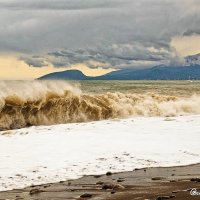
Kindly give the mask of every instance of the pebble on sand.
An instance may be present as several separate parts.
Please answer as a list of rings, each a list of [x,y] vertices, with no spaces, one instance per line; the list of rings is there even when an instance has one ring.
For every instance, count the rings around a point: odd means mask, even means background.
[[[30,190],[29,194],[32,195],[37,194],[43,192],[42,190],[35,188],[37,189],[34,189]]]
[[[79,197],[84,198],[91,198],[93,196],[91,194],[87,193],[84,194]]]
[[[102,189],[107,190],[108,189],[117,190],[121,190],[125,189],[125,187],[119,184],[111,183],[105,183],[102,185]]]

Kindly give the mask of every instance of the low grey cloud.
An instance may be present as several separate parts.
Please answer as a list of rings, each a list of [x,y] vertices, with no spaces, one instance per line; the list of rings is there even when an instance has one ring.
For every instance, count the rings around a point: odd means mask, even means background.
[[[171,59],[171,53],[168,48],[156,49],[152,47],[141,46],[137,44],[114,44],[111,46],[97,47],[93,49],[89,48],[81,49],[70,51],[66,49],[59,50],[46,54],[43,58],[36,56],[31,57],[23,59],[26,63],[32,66],[38,67],[46,63],[50,63],[56,67],[69,67],[72,65],[79,63],[83,63],[92,68],[96,68],[100,66],[97,63],[101,64],[101,67],[107,68],[112,67],[120,68],[121,67],[126,68],[135,67],[135,65],[141,65],[141,64],[145,65],[149,63],[158,64],[166,63],[167,60]]]
[[[187,36],[196,35],[200,35],[200,29],[197,28],[196,30],[188,30],[183,33],[183,36]]]
[[[123,4],[130,1],[124,0],[125,1],[117,0],[103,0],[99,1],[95,0],[49,0],[23,0],[2,0],[0,3],[0,8],[16,10],[82,10],[104,8],[108,8],[112,7],[112,8],[121,4]]]
[[[22,60],[30,66],[33,67],[43,67],[47,65],[47,64],[46,60],[42,57],[36,56],[24,56],[20,57],[20,60]]]
[[[30,65],[40,67],[48,63],[52,63],[56,67],[67,66],[78,63],[86,63],[91,67],[97,67],[97,65],[90,64],[96,62],[103,63],[105,67],[111,66],[116,68],[131,67],[146,65],[168,63],[177,59],[176,53],[170,45],[171,39],[176,36],[198,34],[200,21],[200,0],[194,0],[113,0],[38,0],[0,0],[0,52],[4,53],[8,52],[20,54],[24,61]],[[33,57],[37,54],[40,58]]]

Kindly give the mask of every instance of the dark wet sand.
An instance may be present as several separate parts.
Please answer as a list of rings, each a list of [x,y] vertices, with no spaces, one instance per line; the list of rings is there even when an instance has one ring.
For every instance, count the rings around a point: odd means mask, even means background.
[[[64,182],[47,184],[29,187],[24,189],[0,192],[0,200],[4,199],[11,200],[74,200],[74,199],[81,200],[87,199],[96,200],[157,200],[167,199],[182,200],[200,199],[200,196],[191,196],[190,193],[191,188],[196,188],[200,190],[200,178],[200,168],[200,164],[196,165],[193,165],[181,167],[153,168],[148,168],[127,172],[96,176],[85,176],[76,180],[71,180]],[[87,192],[87,197],[79,197]],[[33,193],[31,196],[30,192]],[[110,188],[112,189],[105,189]]]

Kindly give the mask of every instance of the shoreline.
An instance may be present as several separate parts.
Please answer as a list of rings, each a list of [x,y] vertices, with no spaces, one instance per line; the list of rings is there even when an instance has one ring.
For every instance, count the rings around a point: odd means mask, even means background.
[[[0,190],[2,191],[17,188],[24,188],[32,184],[36,185],[51,182],[59,182],[60,180],[75,179],[84,175],[97,174],[103,174],[108,171],[117,172],[130,171],[136,168],[153,167],[161,167],[185,165],[199,163],[199,157],[200,153],[199,146],[199,122],[200,116],[185,116],[183,117],[167,118],[133,118],[116,121],[103,121],[80,124],[67,124],[43,127],[32,127],[25,129],[14,131],[7,135],[0,135],[0,158],[1,162],[0,171]]]
[[[34,185],[21,189],[16,189],[8,191],[0,192],[0,199],[29,200],[31,199],[50,200],[72,199],[70,200],[93,199],[105,200],[144,199],[152,200],[159,199],[173,199],[177,200],[190,199],[198,199],[200,196],[195,195],[191,197],[190,190],[195,187],[200,192],[200,164],[193,164],[193,165],[169,167],[152,167],[132,170],[134,171],[115,173],[109,173],[102,175],[92,175],[84,176],[78,179],[56,182],[58,183],[51,183],[39,185]]]

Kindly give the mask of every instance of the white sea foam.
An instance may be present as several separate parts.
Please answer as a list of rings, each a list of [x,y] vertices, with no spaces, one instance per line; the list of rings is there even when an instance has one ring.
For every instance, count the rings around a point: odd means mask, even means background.
[[[63,180],[80,177],[85,174],[101,174],[110,171],[116,172],[130,170],[137,168],[155,166],[170,166],[192,164],[200,162],[200,150],[199,146],[200,136],[200,116],[183,116],[181,117],[168,118],[158,117],[139,117],[120,120],[114,120],[85,123],[48,126],[42,126],[26,128],[20,130],[16,130],[0,132],[0,190],[7,190],[15,188],[21,188],[33,184],[38,184]]]

